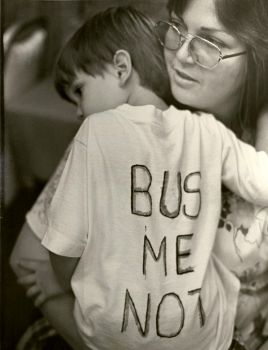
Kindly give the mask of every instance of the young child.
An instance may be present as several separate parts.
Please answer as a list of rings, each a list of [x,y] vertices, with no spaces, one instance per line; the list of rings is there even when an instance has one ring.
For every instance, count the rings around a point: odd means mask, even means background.
[[[50,208],[49,227],[43,241],[44,246],[51,251],[52,262],[64,287],[68,287],[72,278],[72,287],[76,300],[74,315],[86,347],[92,349],[228,349],[231,343],[239,284],[236,279],[212,254],[220,210],[221,181],[232,190],[246,199],[261,205],[268,205],[268,157],[264,152],[256,153],[253,148],[237,140],[231,132],[209,115],[196,116],[187,111],[179,111],[172,107],[168,109],[161,98],[165,96],[165,82],[161,49],[154,36],[152,23],[134,9],[119,8],[108,10],[93,17],[77,32],[67,45],[59,62],[57,74],[58,90],[76,103],[84,115],[89,115],[78,132]]]

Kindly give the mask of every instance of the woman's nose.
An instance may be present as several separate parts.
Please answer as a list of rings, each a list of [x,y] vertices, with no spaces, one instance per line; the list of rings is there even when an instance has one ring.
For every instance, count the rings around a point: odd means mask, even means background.
[[[183,63],[193,64],[194,62],[192,56],[190,52],[190,41],[191,41],[188,37],[187,39],[185,38],[181,44],[180,48],[176,51],[176,56],[179,61]]]

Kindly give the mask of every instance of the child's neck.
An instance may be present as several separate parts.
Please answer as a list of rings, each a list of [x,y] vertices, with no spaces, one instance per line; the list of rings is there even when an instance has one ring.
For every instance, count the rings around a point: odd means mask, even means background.
[[[159,109],[164,110],[168,108],[167,104],[158,96],[153,92],[150,90],[146,88],[141,86],[137,86],[130,94],[127,103],[131,105],[137,106],[148,105],[153,105]]]

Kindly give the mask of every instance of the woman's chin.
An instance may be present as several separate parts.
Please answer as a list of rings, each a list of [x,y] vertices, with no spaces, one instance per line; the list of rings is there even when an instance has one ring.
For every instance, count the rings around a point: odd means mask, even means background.
[[[195,93],[191,93],[188,91],[184,91],[183,89],[179,89],[177,88],[173,90],[172,91],[173,98],[181,104],[185,106],[188,106],[194,109],[205,109],[202,102],[199,103],[199,97],[197,92]]]

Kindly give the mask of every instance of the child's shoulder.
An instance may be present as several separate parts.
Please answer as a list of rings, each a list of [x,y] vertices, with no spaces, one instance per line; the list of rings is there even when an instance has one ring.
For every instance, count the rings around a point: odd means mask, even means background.
[[[79,129],[76,135],[75,139],[81,142],[86,139],[93,135],[100,135],[104,136],[106,134],[108,135],[112,133],[114,129],[115,129],[122,123],[122,119],[128,114],[125,113],[126,109],[121,110],[120,106],[116,108],[94,113],[86,117]]]
[[[192,111],[189,109],[180,109],[172,105],[165,111],[176,116],[186,118],[197,121],[198,123],[202,122],[205,123],[207,119],[208,120],[212,120],[212,119],[216,120],[214,116],[212,114],[201,111]]]
[[[151,105],[142,105],[138,106],[136,105],[122,104],[115,108],[91,115],[87,118],[88,120],[88,124],[95,127],[99,126],[99,125],[116,123],[120,122],[121,123],[145,123],[149,122],[158,115],[158,110],[155,106]]]
[[[209,128],[214,126],[216,127],[219,122],[216,119],[213,115],[205,112],[199,111],[194,111],[194,112],[188,109],[179,109],[173,106],[171,106],[164,112],[169,116],[167,117],[172,118],[179,123],[184,124],[191,126],[196,126],[200,128],[206,127],[205,128],[209,127]]]
[[[84,129],[93,128],[100,126],[107,123],[112,124],[112,123],[119,115],[120,114],[117,108],[113,108],[115,109],[111,109],[94,113],[87,116],[84,120],[80,128],[80,129]]]

